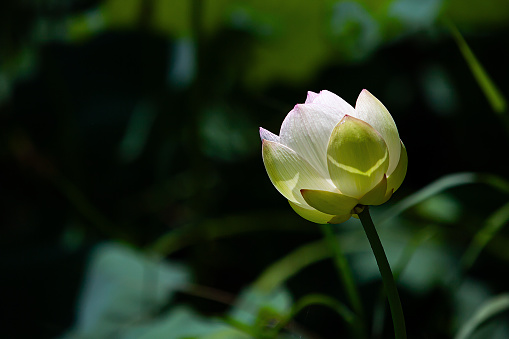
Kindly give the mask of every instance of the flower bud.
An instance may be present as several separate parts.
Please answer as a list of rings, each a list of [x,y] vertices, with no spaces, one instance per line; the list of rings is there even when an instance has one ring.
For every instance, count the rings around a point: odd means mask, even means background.
[[[365,205],[379,205],[387,201],[403,182],[407,168],[407,154],[391,115],[382,103],[366,90],[361,91],[354,108],[334,93],[325,90],[318,93],[308,92],[306,103],[296,105],[283,121],[279,136],[261,128],[262,152],[264,164],[271,181],[278,191],[287,198],[293,209],[304,218],[315,223],[340,223],[347,220]]]

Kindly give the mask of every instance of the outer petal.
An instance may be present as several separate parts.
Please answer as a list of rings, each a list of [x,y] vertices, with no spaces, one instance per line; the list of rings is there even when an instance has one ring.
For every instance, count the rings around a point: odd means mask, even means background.
[[[309,103],[313,103],[314,100],[318,95],[319,94],[311,91],[308,91],[307,96],[305,103],[307,104]]]
[[[349,116],[345,116],[333,131],[328,146],[327,152],[328,168],[332,181],[342,193],[359,199],[376,186],[382,179],[387,170],[389,163],[389,155],[386,144],[378,132],[365,122]]]
[[[315,223],[321,224],[325,224],[335,217],[334,215],[329,215],[313,209],[306,205],[297,204],[289,200],[290,205],[295,212],[305,219]]]
[[[316,209],[321,212],[333,215],[344,215],[351,214],[352,209],[358,204],[359,200],[342,194],[328,191],[314,190],[306,189],[302,189],[301,193],[308,205]]]
[[[303,188],[336,191],[338,190],[330,183],[304,159],[291,149],[279,143],[267,140],[263,140],[262,149],[263,160],[268,174],[271,181],[281,194],[293,202],[308,206],[299,191]]]
[[[264,140],[274,141],[279,143],[280,141],[280,137],[269,131],[261,127],[260,127],[259,131],[261,140],[263,141]]]
[[[382,204],[387,201],[390,196],[387,197],[386,192],[387,194],[387,177],[384,175],[382,179],[379,184],[378,184],[371,190],[363,196],[360,200],[360,204],[365,205],[378,205]]]
[[[401,141],[401,151],[399,161],[397,166],[393,172],[388,178],[388,190],[392,190],[394,192],[399,188],[403,181],[406,175],[408,162],[407,153],[406,149],[403,143]]]
[[[332,107],[337,110],[343,115],[354,115],[355,111],[353,107],[343,99],[337,95],[327,90],[323,90],[313,99],[313,103],[326,105],[327,106]]]
[[[327,144],[332,131],[334,127],[341,119],[342,115],[332,108],[327,106],[311,103],[313,104],[299,104],[288,114],[282,124],[280,134],[280,142],[292,149],[305,159],[316,169],[321,173],[323,177],[328,177],[326,154]]]
[[[368,91],[365,88],[360,94],[356,103],[355,113],[351,115],[372,125],[371,126],[380,133],[387,145],[389,152],[390,159],[387,175],[390,176],[396,167],[400,156],[400,139],[396,125],[391,115],[382,103]]]
[[[347,221],[352,215],[350,214],[346,214],[348,215],[340,215],[336,216],[332,219],[327,222],[330,224],[338,224]]]

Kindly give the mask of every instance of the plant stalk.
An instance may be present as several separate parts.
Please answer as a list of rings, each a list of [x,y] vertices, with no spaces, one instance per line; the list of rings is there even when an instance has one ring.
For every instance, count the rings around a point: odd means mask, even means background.
[[[382,244],[370,215],[368,206],[365,206],[364,210],[358,214],[376,259],[382,279],[389,304],[393,321],[395,335],[395,339],[406,339],[406,327],[401,303],[394,278]]]

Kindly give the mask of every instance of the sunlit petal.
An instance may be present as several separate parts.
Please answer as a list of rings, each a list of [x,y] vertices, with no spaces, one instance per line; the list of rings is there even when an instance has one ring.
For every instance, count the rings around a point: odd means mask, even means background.
[[[382,179],[387,170],[389,163],[389,156],[386,144],[380,134],[376,131],[368,124],[363,121],[346,115],[337,126],[333,130],[328,146],[327,155],[328,167],[331,179],[335,186],[344,194],[359,199],[376,186]]]
[[[309,103],[313,103],[314,100],[318,95],[319,94],[311,91],[308,91],[307,96],[305,103],[307,104]]]
[[[359,96],[356,103],[355,112],[352,116],[364,121],[371,125],[383,138],[389,150],[389,165],[387,175],[390,176],[396,167],[400,156],[400,139],[396,125],[391,115],[382,103],[374,96],[371,93],[364,89]]]
[[[394,192],[400,187],[406,175],[408,162],[407,152],[405,146],[401,141],[401,151],[399,161],[397,166],[393,172],[388,178],[388,190],[392,190]]]
[[[291,149],[279,143],[264,139],[262,149],[263,160],[268,174],[271,181],[281,194],[293,202],[304,205],[308,205],[307,204],[299,191],[304,188],[335,191],[337,189],[329,182],[304,159]]]
[[[325,177],[328,177],[326,157],[327,144],[332,131],[335,125],[341,120],[342,116],[332,108],[327,106],[311,103],[313,104],[299,104],[289,113],[283,122],[280,133],[280,142],[292,149],[305,159]]]
[[[323,90],[314,98],[313,103],[326,105],[327,106],[332,107],[336,110],[340,112],[342,116],[347,115],[354,115],[355,111],[353,107],[343,99],[337,95],[327,90]]]

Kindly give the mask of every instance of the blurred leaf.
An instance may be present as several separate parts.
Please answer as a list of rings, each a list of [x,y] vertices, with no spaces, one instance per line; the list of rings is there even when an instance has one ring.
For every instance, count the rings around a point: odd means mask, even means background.
[[[352,59],[360,59],[365,57],[370,53],[381,43],[382,37],[380,24],[368,10],[358,2],[354,1],[343,1],[334,3],[330,27],[333,40],[341,54],[347,56]]]
[[[324,306],[331,309],[337,313],[343,320],[349,324],[353,324],[359,320],[351,310],[345,305],[339,301],[327,295],[319,294],[309,294],[302,297],[293,305],[292,310],[289,316],[280,322],[279,326],[277,326],[276,331],[280,330],[282,328],[293,318],[299,313],[306,308],[312,305],[319,305]]]
[[[169,55],[170,59],[167,80],[172,87],[176,89],[183,89],[189,87],[196,76],[196,67],[197,69],[196,60],[196,43],[191,39],[187,37],[181,37],[175,40],[172,51]]]
[[[455,339],[465,339],[472,338],[476,331],[482,326],[486,323],[502,313],[509,311],[509,294],[503,294],[493,298],[489,300],[479,307],[475,314],[462,326],[455,337]],[[502,321],[507,322],[507,319]]]
[[[456,199],[450,195],[445,193],[439,193],[422,202],[416,206],[416,210],[419,215],[428,220],[431,220],[440,223],[444,223],[451,224],[457,222],[463,211],[462,207]]]
[[[416,29],[428,28],[432,25],[438,16],[443,5],[444,0],[430,0],[426,1],[418,0],[395,0],[391,2],[388,13],[389,17],[395,17],[403,23],[407,29],[415,30]]]
[[[232,214],[222,218],[210,218],[194,225],[187,225],[171,231],[165,234],[159,238],[148,248],[149,252],[162,256],[166,256],[188,246],[243,233],[260,231],[264,230],[293,232],[304,231],[308,232],[313,231],[313,225],[305,223],[298,225],[288,223],[288,210],[281,213],[271,213],[271,222],[267,222],[267,218],[266,214],[256,211],[251,213],[239,214]]]
[[[287,289],[281,286],[271,291],[263,290],[254,285],[242,291],[233,308],[229,313],[230,317],[247,325],[255,325],[262,327],[269,326],[273,319],[289,313],[293,302],[290,294]]]
[[[398,280],[401,273],[405,271],[415,252],[428,241],[434,237],[437,233],[437,229],[433,227],[427,227],[421,230],[420,230],[413,235],[411,239],[407,243],[403,250],[402,254],[400,257],[393,270],[395,279]]]
[[[394,205],[381,216],[378,225],[380,225],[384,223],[408,209],[445,190],[458,186],[476,183],[481,183],[489,185],[498,190],[509,193],[509,185],[505,179],[491,174],[479,174],[471,172],[466,172],[462,173],[457,173],[446,175],[438,179],[416,192],[406,197]]]
[[[398,284],[417,295],[424,295],[436,287],[445,285],[449,280],[456,264],[454,254],[448,246],[444,246],[437,237],[425,237],[426,231],[423,231],[423,240],[419,242],[419,237],[415,238],[415,232],[403,226],[395,227],[384,227],[379,230],[380,237],[386,251],[388,260],[392,267],[397,267],[398,279]],[[380,276],[377,264],[373,255],[368,249],[366,244],[364,251],[360,252],[352,258],[351,262],[352,268],[357,274],[357,280],[360,284],[379,280]],[[416,248],[408,248],[410,242],[417,241],[421,245]]]
[[[457,86],[452,80],[449,70],[441,65],[437,64],[433,64],[426,67],[421,74],[421,79],[423,94],[429,107],[433,109],[434,112],[443,117],[447,116],[451,117],[457,108],[460,101],[458,92],[457,91]]]
[[[476,80],[484,93],[494,112],[501,114],[505,112],[507,105],[505,98],[486,72],[476,57],[455,25],[450,21],[446,21],[449,28],[462,54],[470,68]]]
[[[101,8],[97,8],[83,13],[78,14],[68,20],[67,35],[70,41],[80,41],[89,38],[93,35],[98,33],[102,31],[106,28],[105,11]]]
[[[221,107],[214,107],[205,110],[200,118],[200,127],[201,145],[204,151],[208,156],[226,161],[237,160],[246,155],[254,149],[249,146],[254,144],[253,140],[258,140],[258,135],[252,132],[256,130],[255,126],[249,122],[245,115],[239,114],[229,114],[225,108]]]
[[[254,284],[258,289],[266,291],[271,291],[284,283],[288,279],[307,266],[331,256],[332,252],[324,240],[319,240],[301,246],[284,257],[275,262],[261,274]]]
[[[164,305],[168,302],[172,294],[179,288],[183,287],[189,280],[189,273],[184,267],[172,263],[156,261],[123,245],[106,243],[96,247],[91,255],[89,267],[85,277],[83,289],[77,307],[77,318],[76,323],[67,338],[110,338],[141,321],[148,319]]]
[[[474,263],[482,250],[498,232],[501,228],[509,222],[509,203],[507,203],[490,215],[481,229],[476,234],[470,245],[462,258],[462,265],[464,270],[468,270]]]
[[[218,339],[222,338],[229,339],[246,339],[252,337],[230,326],[218,319],[208,318],[202,316],[186,307],[180,306],[172,309],[163,316],[148,323],[131,328],[122,339],[136,339],[140,338],[147,339],[180,339],[189,338],[212,339]]]
[[[447,14],[453,22],[470,27],[480,27],[484,28],[491,27],[506,27],[509,20],[509,3],[505,0],[486,0],[482,1],[472,0],[449,0],[448,3]]]
[[[142,12],[141,9],[143,5],[143,0],[107,0],[102,4],[104,20],[106,21],[106,25],[112,28],[128,27],[138,23],[139,17]]]
[[[329,9],[325,1],[319,1],[310,6],[307,0],[284,0],[275,2],[266,0],[264,1],[251,1],[239,4],[232,13],[231,19],[240,11],[251,20],[256,23],[258,18],[263,18],[262,24],[266,33],[263,39],[258,39],[254,46],[253,57],[254,61],[247,70],[245,81],[249,86],[263,86],[276,79],[288,83],[299,82],[309,78],[315,74],[321,64],[332,56],[329,44],[326,37]]]
[[[359,291],[358,287],[355,283],[351,269],[340,243],[334,235],[334,225],[320,225],[326,242],[331,251],[333,259],[339,279],[347,296],[349,303],[353,311],[358,317],[356,321],[345,319],[352,327],[352,335],[359,337],[367,337],[366,328],[365,324],[363,322],[364,312],[361,300],[359,295]],[[340,315],[344,316],[347,314],[340,311]]]
[[[144,101],[138,103],[134,109],[129,120],[124,136],[119,146],[119,156],[122,161],[128,163],[133,161],[139,157],[143,151],[144,147],[149,136],[152,125],[156,116],[156,112],[149,102]]]

